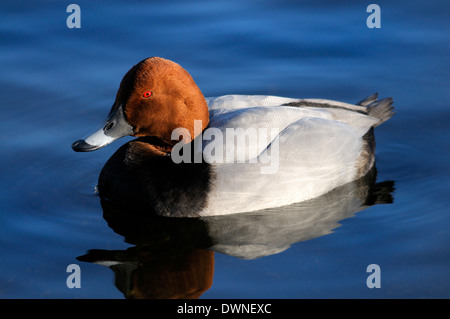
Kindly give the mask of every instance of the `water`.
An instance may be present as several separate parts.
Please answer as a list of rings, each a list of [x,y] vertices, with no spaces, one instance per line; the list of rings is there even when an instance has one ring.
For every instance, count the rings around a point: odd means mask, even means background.
[[[171,278],[180,284],[180,266],[195,280],[201,298],[448,298],[450,285],[449,266],[449,118],[449,5],[442,1],[377,1],[381,8],[381,29],[369,29],[366,25],[366,3],[358,1],[319,1],[314,4],[298,1],[219,1],[143,3],[98,2],[78,1],[82,11],[81,30],[66,27],[66,4],[56,1],[20,1],[0,4],[0,93],[2,104],[0,111],[1,181],[0,298],[123,298],[130,295],[130,282],[133,277],[142,297],[175,293],[178,285],[169,285],[160,291],[155,288],[162,279]],[[280,210],[279,220],[269,212],[228,220],[198,221],[182,223],[171,221],[120,228],[103,217],[103,209],[95,191],[98,175],[104,163],[126,139],[93,153],[79,154],[71,151],[70,144],[95,128],[106,115],[122,77],[131,66],[147,56],[161,56],[178,62],[189,71],[206,96],[229,94],[267,94],[294,97],[323,98],[354,102],[374,92],[394,97],[397,114],[376,130],[378,182],[394,181],[393,203],[370,206],[362,210],[337,210],[332,206],[344,198],[338,193],[335,197]],[[66,288],[67,268],[71,263],[81,266],[81,289]],[[377,263],[381,270],[381,288],[368,289],[366,266]],[[102,259],[127,260],[126,266],[108,266],[91,263]],[[255,233],[240,231],[248,226]],[[267,230],[268,224],[278,226]]]

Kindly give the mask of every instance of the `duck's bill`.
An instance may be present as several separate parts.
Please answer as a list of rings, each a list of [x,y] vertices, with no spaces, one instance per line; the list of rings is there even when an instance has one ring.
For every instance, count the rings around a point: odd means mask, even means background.
[[[73,143],[72,146],[73,150],[77,152],[87,152],[96,150],[105,146],[122,137],[134,134],[132,126],[128,124],[123,114],[122,107],[120,106],[110,114],[108,118],[103,126],[92,134]]]

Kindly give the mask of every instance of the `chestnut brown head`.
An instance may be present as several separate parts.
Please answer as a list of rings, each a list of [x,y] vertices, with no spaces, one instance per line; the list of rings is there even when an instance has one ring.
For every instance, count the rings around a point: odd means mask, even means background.
[[[208,109],[204,96],[188,72],[178,64],[166,59],[156,57],[152,57],[139,62],[128,71],[122,80],[113,105],[104,126],[96,132],[84,139],[75,142],[72,146],[75,151],[91,151],[102,147],[121,137],[129,135],[138,137],[145,136],[155,137],[169,144],[174,144],[178,141],[172,141],[171,136],[173,131],[178,128],[188,129],[192,140],[198,132],[194,132],[194,120],[202,120],[202,130],[208,125],[209,117]]]

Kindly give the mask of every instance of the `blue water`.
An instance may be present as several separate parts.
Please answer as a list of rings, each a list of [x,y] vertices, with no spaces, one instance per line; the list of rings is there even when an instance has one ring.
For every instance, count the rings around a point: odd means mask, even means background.
[[[338,216],[320,232],[314,229],[322,224],[316,220],[306,229],[286,230],[288,225],[281,226],[273,234],[257,237],[252,244],[276,245],[271,240],[293,237],[286,246],[264,256],[236,255],[207,245],[203,240],[191,244],[207,255],[205,265],[213,272],[212,283],[199,298],[448,298],[450,294],[450,243],[449,112],[450,4],[444,1],[377,1],[381,9],[381,29],[371,29],[366,26],[368,1],[259,1],[168,1],[160,2],[76,1],[81,8],[81,29],[69,29],[66,24],[68,3],[57,1],[11,1],[0,4],[0,150],[0,259],[0,298],[123,298],[130,293],[130,285],[151,291],[174,254],[161,253],[160,246],[169,252],[181,242],[176,238],[161,244],[159,235],[152,237],[149,251],[135,251],[140,245],[107,223],[95,188],[98,175],[104,163],[127,138],[92,153],[79,154],[72,151],[70,144],[93,130],[107,114],[114,100],[121,78],[132,65],[149,56],[161,56],[178,62],[190,72],[205,96],[232,94],[267,94],[291,97],[320,98],[354,102],[375,92],[394,98],[397,113],[392,119],[376,129],[378,182],[394,181],[393,203],[373,205],[362,211]],[[111,259],[118,256],[135,261],[145,255],[152,267],[139,269],[148,275],[137,276],[131,270],[126,277],[118,270],[81,259],[93,249]],[[81,288],[68,289],[66,267],[75,263],[81,268]],[[371,264],[380,265],[381,288],[368,288],[366,267]],[[298,219],[303,218],[297,208],[280,212]],[[221,232],[224,223],[200,225]],[[266,216],[255,216],[264,225]],[[320,210],[322,203],[316,203],[313,211]],[[191,257],[200,263],[196,250]],[[181,257],[178,267],[187,261]]]

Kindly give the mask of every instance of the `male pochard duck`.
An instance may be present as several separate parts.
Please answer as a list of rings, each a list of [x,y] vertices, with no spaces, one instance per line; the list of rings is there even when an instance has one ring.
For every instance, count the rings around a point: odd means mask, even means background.
[[[71,145],[75,151],[92,151],[105,146],[117,139],[128,135],[138,137],[119,148],[106,163],[99,176],[98,189],[100,197],[104,200],[130,207],[130,213],[180,217],[211,216],[247,212],[282,206],[314,198],[364,176],[374,165],[374,140],[373,129],[393,116],[392,98],[378,100],[375,94],[355,104],[319,99],[298,99],[272,96],[230,95],[206,99],[188,72],[178,64],[162,58],[152,57],[139,62],[128,71],[122,80],[114,103],[103,127],[93,134]]]

